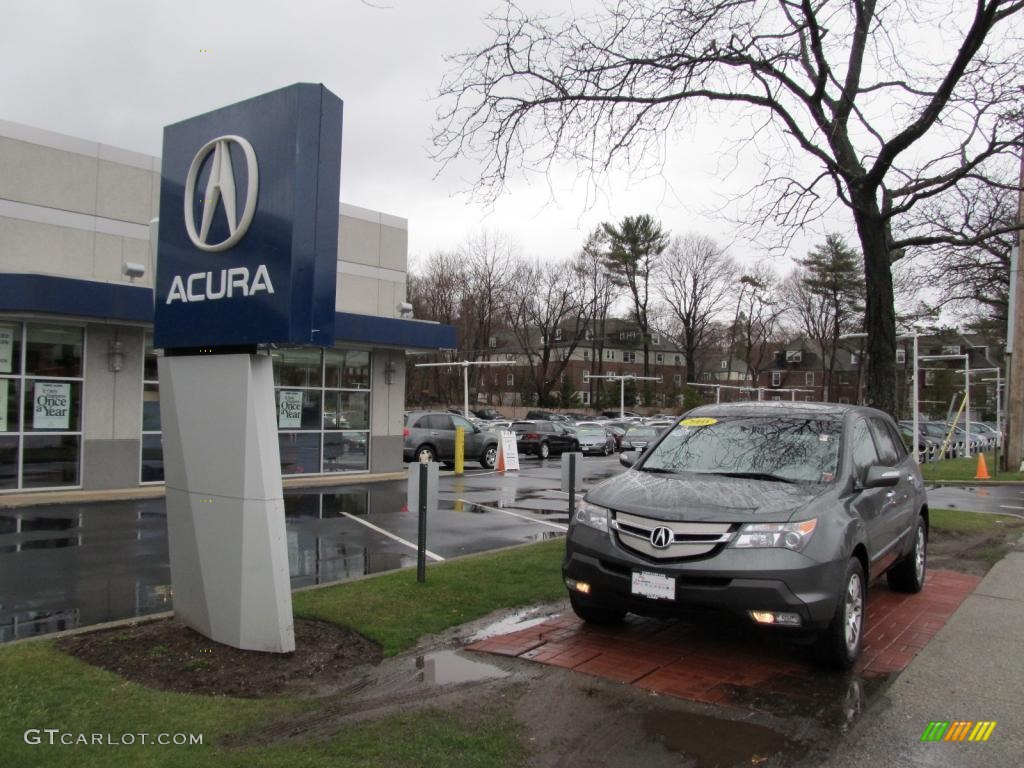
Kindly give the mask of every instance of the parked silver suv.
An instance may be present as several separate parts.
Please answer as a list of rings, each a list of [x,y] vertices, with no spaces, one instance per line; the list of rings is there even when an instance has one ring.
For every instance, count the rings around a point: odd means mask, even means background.
[[[497,459],[498,437],[495,432],[482,430],[464,417],[444,412],[409,412],[406,417],[403,433],[403,456],[405,461],[439,461],[445,463],[453,463],[455,459],[455,428],[461,426],[465,431],[465,460],[470,461],[476,460],[486,469],[494,468]]]
[[[647,615],[677,615],[693,609],[719,609],[754,624],[815,632],[824,661],[843,668],[853,665],[862,647],[868,582],[886,573],[891,589],[918,593],[924,584],[929,513],[920,469],[907,452],[893,419],[880,411],[856,406],[776,402],[706,406],[692,410],[642,454],[622,453],[621,461],[632,469],[593,487],[579,503],[568,532],[563,574],[574,611],[588,623],[620,622],[627,611]]]

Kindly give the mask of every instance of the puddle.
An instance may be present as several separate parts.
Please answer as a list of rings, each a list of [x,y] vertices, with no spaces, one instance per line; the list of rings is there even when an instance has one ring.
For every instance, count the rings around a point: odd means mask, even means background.
[[[452,650],[444,650],[413,657],[385,661],[344,688],[342,692],[364,699],[401,694],[406,695],[437,686],[477,683],[509,677],[511,673],[487,661],[467,658]]]
[[[531,608],[514,612],[508,616],[479,630],[466,640],[467,644],[484,640],[493,637],[507,634],[539,625],[560,615],[561,614],[548,614],[540,615],[541,608]]]
[[[696,768],[726,768],[739,765],[783,764],[780,762],[770,762],[773,757],[780,755],[788,765],[802,758],[807,748],[769,728],[751,723],[721,719],[694,713],[660,711],[649,713],[643,717],[643,727],[648,738],[660,742],[671,752],[684,754],[691,758]]]

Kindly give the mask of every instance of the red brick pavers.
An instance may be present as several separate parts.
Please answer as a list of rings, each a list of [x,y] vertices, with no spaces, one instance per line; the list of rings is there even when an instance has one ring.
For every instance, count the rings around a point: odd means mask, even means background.
[[[631,616],[623,626],[603,628],[586,625],[570,613],[534,627],[470,644],[468,650],[513,656],[630,684],[651,691],[713,704],[762,703],[802,697],[821,673],[811,659],[807,647],[788,642],[783,632],[730,632],[712,615],[705,624],[698,620],[662,621]],[[948,571],[931,571],[924,590],[915,596],[889,591],[883,580],[872,585],[868,601],[863,653],[854,671],[864,677],[878,677],[903,670],[981,581],[980,577]]]

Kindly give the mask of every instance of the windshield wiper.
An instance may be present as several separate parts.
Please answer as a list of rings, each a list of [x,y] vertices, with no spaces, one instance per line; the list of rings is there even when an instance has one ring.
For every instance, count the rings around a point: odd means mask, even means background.
[[[798,484],[798,481],[770,473],[760,472],[711,472],[706,474],[712,474],[730,477],[755,479],[794,484]]]
[[[638,466],[637,471],[660,474],[676,474],[678,473],[674,470],[658,467],[650,467],[644,466],[639,468]]]

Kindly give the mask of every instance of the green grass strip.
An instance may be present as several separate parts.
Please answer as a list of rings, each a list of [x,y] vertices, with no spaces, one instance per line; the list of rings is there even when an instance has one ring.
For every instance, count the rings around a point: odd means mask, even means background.
[[[926,482],[947,481],[973,481],[976,475],[978,460],[976,455],[970,458],[950,459],[928,463],[921,465],[922,475]],[[985,456],[988,472],[992,479],[1005,481],[1012,480],[1024,480],[1024,473],[1018,472],[996,472],[995,452],[986,452]]]
[[[415,568],[360,581],[299,593],[292,597],[296,616],[318,619],[351,627],[380,644],[386,655],[394,655],[414,645],[418,638],[479,618],[493,611],[563,598],[567,594],[559,571],[565,545],[563,538],[534,545],[451,561],[429,567],[425,584],[416,583]]]
[[[932,509],[929,514],[929,522],[932,530],[950,532],[973,533],[986,533],[1024,528],[1024,520],[1013,516],[970,512],[958,510],[940,509]]]

